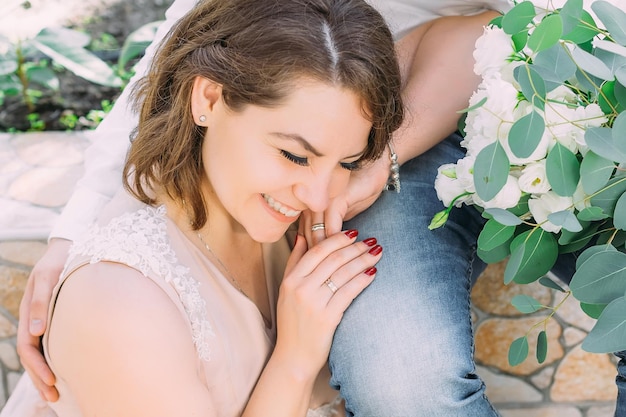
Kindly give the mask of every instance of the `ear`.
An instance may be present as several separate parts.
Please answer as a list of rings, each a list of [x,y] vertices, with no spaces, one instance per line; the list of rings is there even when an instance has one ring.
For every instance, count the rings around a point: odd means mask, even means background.
[[[194,80],[191,96],[191,108],[193,117],[196,124],[200,126],[207,126],[207,120],[213,111],[215,106],[221,98],[222,90],[221,85],[207,78],[198,75]]]

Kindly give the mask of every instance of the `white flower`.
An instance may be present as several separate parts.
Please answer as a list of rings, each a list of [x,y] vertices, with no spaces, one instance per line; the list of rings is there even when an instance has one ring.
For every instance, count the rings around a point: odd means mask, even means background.
[[[549,214],[565,210],[570,209],[573,204],[573,199],[570,197],[563,197],[558,195],[552,191],[548,191],[537,198],[532,198],[528,200],[529,209],[535,220],[545,231],[550,232],[557,233],[561,230],[561,226],[555,225],[547,220]]]
[[[542,194],[550,190],[551,188],[546,176],[546,161],[544,159],[537,162],[529,164],[523,169],[519,178],[518,179],[519,188],[524,192],[532,194]]]
[[[482,107],[469,112],[466,119],[466,132],[465,145],[469,150],[470,146],[468,144],[474,137],[478,138],[485,142],[485,145],[492,143],[496,140],[506,138],[513,122],[518,118],[514,115],[523,110],[518,109],[518,90],[510,83],[503,80],[500,75],[496,74],[495,76],[485,80],[480,84],[478,90],[474,93],[470,99],[470,106],[479,102],[486,96],[487,100]],[[478,153],[475,149],[472,153]]]
[[[466,192],[463,183],[452,174],[453,170],[456,171],[456,164],[446,164],[438,167],[438,173],[435,180],[435,187],[438,197],[446,207],[450,206],[453,200],[460,195]],[[458,199],[455,203],[455,207],[460,207],[465,201],[470,205],[471,198],[471,194]]]
[[[466,192],[475,193],[475,188],[473,174],[474,170],[475,156],[470,155],[466,155],[463,159],[458,160],[456,166],[456,176],[460,182]]]
[[[522,193],[518,185],[517,178],[511,175],[509,175],[506,183],[502,189],[498,192],[494,198],[488,201],[482,201],[476,193],[474,196],[474,202],[479,205],[485,208],[500,208],[504,209],[514,207],[518,204],[520,198]]]
[[[478,38],[475,44],[475,48],[473,55],[475,61],[474,72],[484,78],[495,72],[501,73],[503,69],[508,63],[508,59],[514,52],[513,44],[510,36],[505,33],[501,28],[495,27],[485,27],[483,35]]]

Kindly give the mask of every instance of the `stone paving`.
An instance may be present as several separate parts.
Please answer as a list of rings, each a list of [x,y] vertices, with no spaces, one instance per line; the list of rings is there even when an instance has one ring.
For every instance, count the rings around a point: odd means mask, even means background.
[[[580,349],[580,343],[594,323],[584,315],[572,299],[567,300],[548,324],[549,351],[545,362],[540,365],[533,359],[534,351],[531,346],[530,358],[517,367],[510,367],[507,360],[508,346],[512,340],[523,335],[547,314],[539,312],[531,317],[519,314],[509,303],[515,294],[530,294],[546,305],[557,305],[562,299],[540,285],[504,286],[502,278],[503,264],[491,265],[480,279],[472,294],[474,319],[476,330],[476,359],[479,365],[478,372],[486,382],[487,394],[504,417],[609,417],[613,415],[616,388],[614,382],[616,372],[614,356],[589,354]],[[67,133],[0,134],[0,408],[4,404],[23,370],[15,353],[16,328],[18,321],[18,306],[30,269],[45,250],[48,234],[82,172],[83,152],[90,142],[89,133]]]

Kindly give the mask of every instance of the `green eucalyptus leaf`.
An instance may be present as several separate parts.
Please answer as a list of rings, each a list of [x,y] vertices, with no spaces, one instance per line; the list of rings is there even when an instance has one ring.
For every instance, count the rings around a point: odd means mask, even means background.
[[[598,253],[609,252],[615,252],[618,250],[612,245],[608,245],[604,244],[602,245],[595,245],[590,247],[586,249],[580,254],[576,260],[576,264],[575,266],[576,270],[579,270],[583,264],[587,261],[594,255]]]
[[[522,220],[517,216],[509,211],[505,209],[495,208],[488,208],[483,212],[491,216],[494,220],[503,225],[510,226],[515,226],[522,223]]]
[[[597,245],[610,245],[616,247],[624,246],[626,242],[626,232],[619,230],[607,229],[603,229],[597,236],[595,243]]]
[[[575,29],[582,17],[583,7],[583,0],[568,0],[562,7],[560,12],[563,22],[563,31],[564,35],[566,35]]]
[[[494,198],[506,183],[510,166],[508,158],[501,144],[497,141],[482,149],[478,154],[475,161],[473,176],[477,195],[484,201],[488,201]]]
[[[537,342],[536,357],[539,364],[542,364],[545,360],[547,356],[548,345],[547,334],[545,330],[541,330],[538,335]]]
[[[535,312],[544,308],[542,304],[532,296],[524,294],[515,295],[511,301],[511,304],[519,311],[526,314]]]
[[[40,85],[56,91],[60,89],[60,83],[59,79],[54,71],[49,68],[45,67],[32,67],[27,70],[27,75],[30,80]]]
[[[537,73],[544,81],[546,92],[552,91],[563,84],[565,80],[559,80],[560,76],[555,73],[553,69],[548,68],[540,66],[533,64],[533,68]]]
[[[516,52],[518,52],[522,50],[526,45],[529,38],[528,35],[528,29],[525,29],[513,35],[511,35],[511,39],[513,43],[515,53]]]
[[[50,42],[45,38],[41,38],[33,40],[33,44],[43,53],[47,55],[57,63],[80,77],[97,84],[112,87],[122,87],[122,80],[117,76],[111,67],[95,55],[85,49],[66,45],[55,42]]]
[[[555,263],[558,255],[558,245],[554,235],[540,228],[536,228],[520,234],[514,238],[511,244],[511,256],[505,268],[504,277],[505,284],[515,281],[520,284],[527,284],[537,280],[548,273]]]
[[[619,197],[617,201],[614,212],[613,223],[616,228],[622,230],[626,230],[626,192]]]
[[[563,33],[563,22],[561,16],[558,14],[553,14],[544,18],[534,30],[528,39],[527,46],[536,53],[547,49],[557,44]]]
[[[598,222],[580,221],[583,228],[580,232],[571,232],[565,229],[562,229],[559,238],[558,236],[559,250],[560,254],[578,251],[586,247],[590,240],[594,237],[597,230],[600,226],[602,224]]]
[[[489,22],[487,26],[492,26],[500,28],[502,27],[502,15],[499,15],[495,17]]]
[[[596,1],[591,3],[591,8],[598,18],[610,33],[611,38],[621,45],[626,45],[626,13],[619,8],[605,1]]]
[[[613,76],[609,67],[600,59],[588,52],[577,46],[575,46],[571,52],[574,59],[578,66],[585,72],[603,80],[611,80]]]
[[[0,76],[2,76],[10,74],[15,72],[18,68],[17,62],[14,60],[8,60],[0,59]]]
[[[612,142],[621,152],[626,153],[626,113],[620,113],[613,122],[612,133]]]
[[[556,45],[538,53],[533,62],[535,68],[543,77],[547,81],[552,81],[560,83],[571,78],[575,75],[577,67],[563,47],[560,45]],[[542,71],[547,70],[554,74],[552,77],[545,75]]]
[[[486,222],[478,238],[478,247],[485,251],[489,251],[501,245],[510,240],[515,231],[515,226],[509,226],[503,225],[493,219]]]
[[[614,129],[603,127],[590,127],[585,131],[584,138],[587,145],[591,151],[605,159],[621,163],[626,163],[626,149],[623,145],[621,140],[617,143],[615,142],[613,133]],[[616,136],[622,135],[626,136],[626,132],[616,132]]]
[[[516,206],[509,208],[506,210],[516,216],[523,216],[529,213],[528,201],[530,198],[530,194],[523,193],[518,202]],[[508,223],[502,223],[505,224],[510,224]]]
[[[510,242],[511,240],[504,243],[504,244],[489,251],[484,251],[478,247],[476,253],[481,260],[487,264],[496,263],[503,260],[510,255]]]
[[[526,336],[517,339],[512,342],[509,349],[508,356],[508,361],[510,366],[515,366],[521,364],[527,357],[529,352],[529,348],[528,341]]]
[[[626,65],[623,65],[615,70],[615,76],[621,85],[622,86],[626,86]]]
[[[510,130],[508,136],[508,142],[513,154],[520,158],[527,158],[533,153],[540,142],[545,130],[545,122],[542,116],[535,111],[531,111],[530,113],[515,121]]]
[[[580,301],[593,304],[605,304],[610,302],[616,298],[623,296],[626,290],[626,254],[618,251],[603,251],[592,255],[576,269],[570,284],[570,288],[574,297]]]
[[[626,298],[622,296],[609,303],[600,315],[596,323],[584,340],[581,346],[583,350],[593,353],[609,353],[619,351],[626,349]]]
[[[612,74],[615,74],[617,70],[626,64],[626,56],[620,54],[622,53],[626,53],[626,47],[619,46],[612,42],[606,41],[598,41],[595,48],[593,52],[594,55],[604,62],[611,71]],[[604,49],[597,47],[598,45],[603,47],[611,45],[611,50]],[[619,48],[619,51],[616,50]]]
[[[604,80],[603,80],[583,71],[578,67],[575,77],[578,84],[578,89],[582,91],[586,91],[592,93],[593,96],[597,95],[597,92],[600,88]]]
[[[546,176],[554,192],[561,196],[572,196],[576,190],[580,176],[580,165],[576,156],[569,149],[557,142],[547,155],[546,162]]]
[[[601,220],[605,219],[609,217],[600,207],[596,207],[590,206],[592,207],[587,207],[579,212],[577,216],[579,220],[584,221],[594,221]]]
[[[579,232],[583,230],[583,228],[573,212],[569,210],[557,211],[559,212],[550,213],[548,216],[548,220],[555,225],[560,226],[569,231],[574,233]]]
[[[616,82],[614,88],[614,94],[617,101],[620,105],[622,108],[626,108],[626,87],[620,82]],[[620,68],[621,69],[619,70],[624,69],[626,70],[626,66]],[[625,77],[626,75],[626,71],[625,72]]]
[[[587,11],[583,10],[580,18],[577,23],[576,27],[568,31],[563,35],[562,39],[579,45],[589,41],[595,37],[600,32],[592,16]],[[565,25],[569,27],[569,22]]]
[[[503,15],[501,24],[505,33],[512,35],[517,33],[525,29],[529,23],[531,23],[533,19],[536,15],[535,8],[532,2],[528,1],[524,1],[518,4],[505,14]]]
[[[601,89],[601,93],[598,97],[598,103],[601,109],[604,113],[608,115],[621,112],[623,108],[617,99],[614,92],[615,86],[615,81],[607,81],[602,84]]]
[[[613,161],[602,157],[592,151],[588,151],[581,162],[580,169],[580,176],[583,189],[586,194],[591,195],[605,186],[615,170],[615,165]]]
[[[525,98],[535,106],[543,110],[545,106],[546,90],[545,82],[539,73],[533,69],[531,65],[526,64],[516,67],[514,70],[514,76],[516,80],[520,85],[521,91]]]
[[[487,97],[483,97],[479,102],[471,106],[461,110],[457,111],[457,113],[466,113],[477,109],[483,106],[487,101]]]
[[[562,288],[562,287],[551,279],[547,277],[541,277],[538,282],[545,287],[553,289],[563,293],[567,292]]]
[[[615,207],[617,201],[626,190],[626,178],[623,177],[611,179],[608,183],[602,190],[598,192],[590,199],[591,205],[601,208],[608,216],[613,216]]]
[[[580,304],[582,311],[590,317],[594,319],[598,319],[604,309],[606,308],[607,304],[595,304],[583,303],[581,302]]]

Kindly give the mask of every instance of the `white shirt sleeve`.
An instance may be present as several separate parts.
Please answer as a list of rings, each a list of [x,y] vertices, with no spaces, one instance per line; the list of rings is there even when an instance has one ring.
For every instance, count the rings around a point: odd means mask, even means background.
[[[159,26],[154,40],[146,50],[144,57],[140,60],[136,67],[136,74],[117,100],[111,111],[93,133],[93,142],[85,153],[85,171],[83,176],[77,183],[73,193],[50,234],[50,238],[62,238],[70,240],[74,240],[95,220],[103,206],[115,195],[122,185],[122,170],[128,148],[130,144],[129,137],[137,122],[137,114],[133,112],[129,101],[130,85],[135,82],[147,72],[150,62],[160,41],[166,36],[171,28],[182,16],[196,5],[197,0],[176,0],[165,13],[165,21]]]
[[[512,6],[512,0],[366,0],[382,14],[390,28],[396,40],[401,38],[413,29],[421,24],[438,17],[460,15],[473,15],[489,9],[504,12],[508,11]]]

